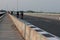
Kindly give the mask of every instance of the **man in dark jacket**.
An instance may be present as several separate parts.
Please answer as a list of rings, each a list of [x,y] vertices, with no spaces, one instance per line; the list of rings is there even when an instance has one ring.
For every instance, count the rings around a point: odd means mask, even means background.
[[[19,12],[17,10],[17,18],[19,18]]]
[[[21,15],[21,19],[23,19],[23,11],[20,11]]]
[[[11,11],[12,16],[13,15],[13,11]]]

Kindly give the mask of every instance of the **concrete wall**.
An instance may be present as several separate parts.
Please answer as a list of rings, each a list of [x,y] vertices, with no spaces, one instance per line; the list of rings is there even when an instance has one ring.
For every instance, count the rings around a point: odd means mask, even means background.
[[[38,33],[36,33],[38,32],[32,29],[27,25],[13,16],[9,14],[8,15],[11,19],[18,30],[22,36],[25,40],[46,40],[48,39],[44,36]]]
[[[60,20],[60,14],[56,14],[48,13],[24,13],[24,15],[28,15],[38,17],[42,17],[52,19]]]

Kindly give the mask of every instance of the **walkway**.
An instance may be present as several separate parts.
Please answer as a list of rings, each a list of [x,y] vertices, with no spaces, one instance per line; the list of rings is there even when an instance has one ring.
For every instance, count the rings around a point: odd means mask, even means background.
[[[23,40],[23,39],[16,29],[9,17],[6,15],[5,16],[2,21],[1,23],[0,21],[0,40]]]

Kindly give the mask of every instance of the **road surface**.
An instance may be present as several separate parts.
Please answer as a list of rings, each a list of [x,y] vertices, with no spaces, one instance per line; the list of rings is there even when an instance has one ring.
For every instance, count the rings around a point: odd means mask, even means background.
[[[24,15],[24,20],[25,20],[38,27],[43,29],[44,30],[53,34],[59,37],[60,37],[60,20],[51,19],[47,18],[39,17],[32,16]]]

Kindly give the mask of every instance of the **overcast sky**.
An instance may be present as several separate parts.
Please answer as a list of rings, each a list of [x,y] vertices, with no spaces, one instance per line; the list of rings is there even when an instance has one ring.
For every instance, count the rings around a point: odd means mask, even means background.
[[[18,10],[28,10],[41,11],[45,11],[56,12],[60,12],[60,0],[18,0]],[[17,10],[17,0],[0,0],[0,9],[13,10]]]

